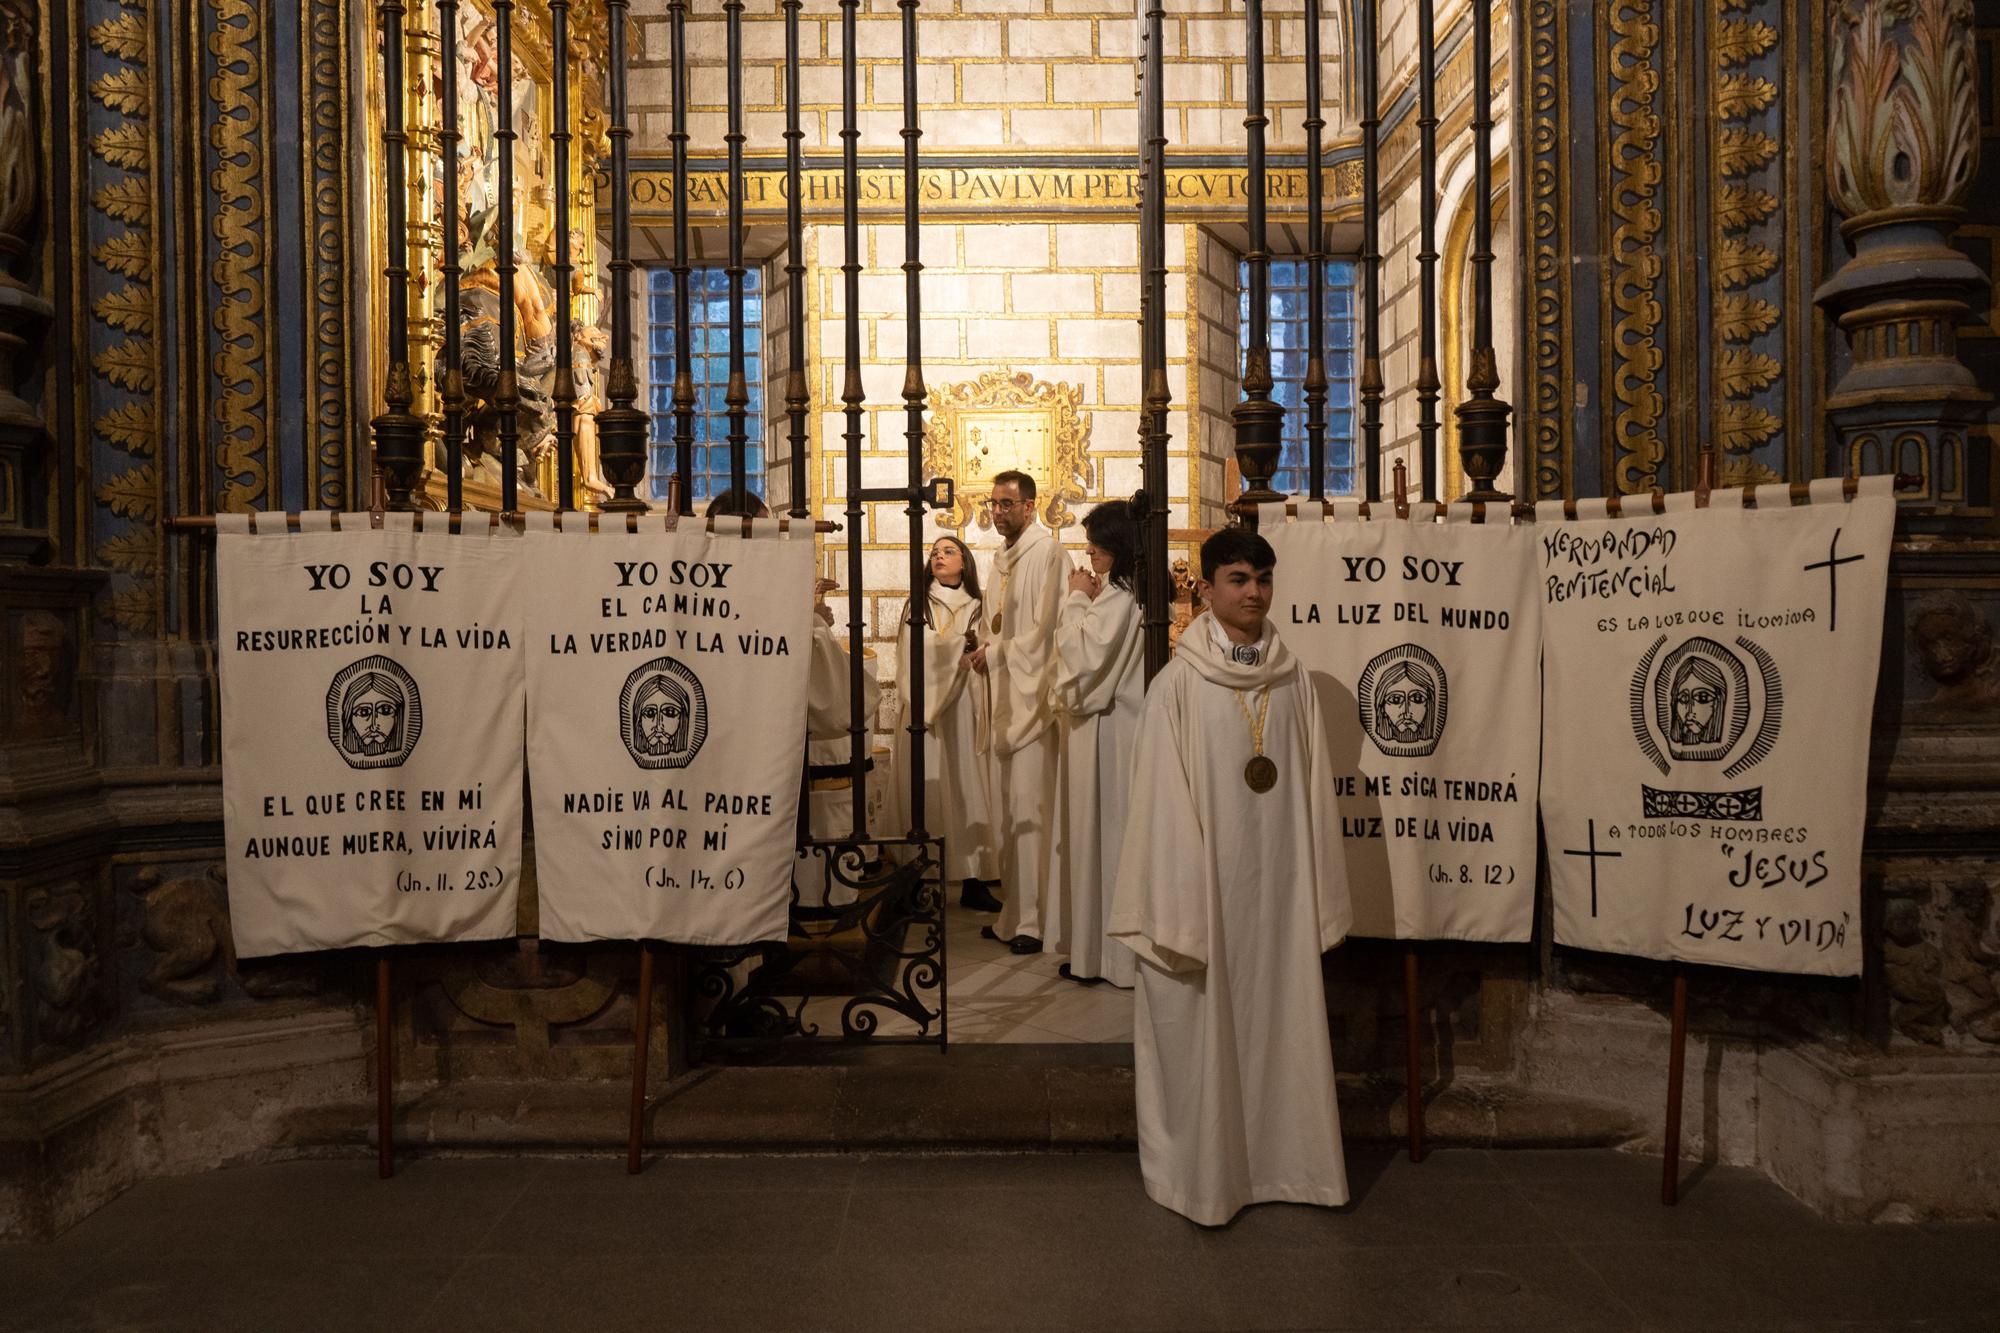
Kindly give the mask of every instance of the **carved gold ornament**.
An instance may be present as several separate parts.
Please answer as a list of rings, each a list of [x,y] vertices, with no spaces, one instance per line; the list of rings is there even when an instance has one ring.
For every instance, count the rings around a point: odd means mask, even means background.
[[[946,385],[930,392],[923,462],[927,477],[949,476],[957,481],[955,506],[937,519],[941,528],[962,529],[975,522],[984,530],[993,524],[988,506],[993,475],[1016,469],[1035,479],[1038,517],[1053,530],[1071,522],[1070,504],[1081,501],[1095,482],[1095,466],[1088,457],[1089,417],[1079,411],[1081,386],[1035,380],[1029,373],[987,370],[975,380]]]

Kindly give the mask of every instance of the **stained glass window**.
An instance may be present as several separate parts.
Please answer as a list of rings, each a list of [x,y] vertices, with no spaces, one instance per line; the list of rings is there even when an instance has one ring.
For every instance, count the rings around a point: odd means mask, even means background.
[[[723,268],[699,268],[690,271],[690,335],[695,396],[692,501],[697,508],[729,488],[730,475],[726,395],[729,373],[729,277]],[[676,364],[675,275],[667,268],[648,270],[647,297],[649,373],[650,456],[649,483],[652,498],[662,500],[676,468],[673,389]],[[743,313],[748,400],[745,423],[747,484],[761,496],[766,489],[763,356],[763,297],[760,272],[753,267],[744,274]]]
[[[1281,493],[1302,496],[1310,494],[1304,388],[1309,344],[1310,263],[1302,259],[1274,259],[1269,266],[1269,319],[1274,401],[1285,407],[1281,459],[1270,484]],[[1327,260],[1324,296],[1324,361],[1327,380],[1324,489],[1329,496],[1352,494],[1356,489],[1357,387],[1355,263],[1348,260]],[[1249,336],[1249,274],[1246,262],[1239,271],[1239,372],[1247,355]]]

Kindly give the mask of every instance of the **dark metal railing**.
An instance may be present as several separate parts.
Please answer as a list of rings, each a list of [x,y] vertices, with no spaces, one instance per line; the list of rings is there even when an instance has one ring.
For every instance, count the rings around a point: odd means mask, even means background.
[[[443,337],[442,364],[439,380],[442,421],[441,466],[446,474],[448,512],[462,512],[466,429],[462,337],[462,287],[461,240],[457,223],[459,207],[458,162],[462,140],[457,73],[458,56],[457,35],[459,0],[439,0],[442,129],[440,137],[444,159],[441,181],[441,264]]]
[[[557,474],[555,502],[559,511],[570,508],[575,488],[574,451],[576,395],[574,364],[573,289],[574,255],[571,239],[570,192],[572,130],[570,126],[570,0],[549,0],[552,29],[552,97],[555,109],[551,132],[555,183],[552,193],[556,322],[554,375],[552,393]],[[449,82],[456,73],[447,64],[446,77]]]
[[[1165,353],[1165,151],[1163,67],[1164,7],[1162,0],[1149,0],[1145,13],[1140,124],[1141,217],[1140,221],[1142,405],[1141,422],[1142,490],[1134,502],[1135,517],[1140,525],[1140,552],[1143,565],[1143,627],[1147,680],[1165,666],[1169,657],[1171,584],[1168,515],[1168,414],[1172,404]]]
[[[1361,366],[1359,385],[1362,459],[1365,498],[1372,503],[1381,501],[1381,437],[1384,384],[1382,375],[1380,339],[1380,293],[1379,52],[1379,0],[1356,0],[1356,16],[1362,108],[1361,120],[1363,163],[1362,237]]]
[[[627,84],[629,0],[607,0],[608,138],[610,150],[611,222],[611,359],[605,395],[607,405],[597,415],[602,468],[614,494],[602,507],[611,512],[644,511],[648,504],[636,493],[645,476],[649,418],[636,407],[635,334],[633,325],[629,147],[630,131]]]
[[[691,243],[688,201],[688,66],[686,43],[687,0],[673,0],[669,7],[672,102],[670,139],[673,186],[672,217],[674,248],[671,270],[674,288],[675,366],[673,389],[675,460],[679,511],[684,517],[693,515],[693,464],[695,396],[691,341]]]
[[[1248,328],[1242,380],[1243,397],[1234,407],[1235,450],[1246,487],[1241,500],[1252,505],[1283,498],[1269,484],[1281,454],[1284,408],[1272,399],[1273,384],[1269,330],[1269,254],[1267,246],[1267,177],[1265,152],[1264,27],[1262,0],[1245,0],[1245,35],[1247,248],[1244,257],[1248,275]]]
[[[1457,410],[1460,457],[1471,488],[1466,498],[1477,501],[1498,501],[1510,498],[1494,485],[1506,457],[1510,405],[1496,397],[1499,381],[1492,326],[1492,180],[1491,176],[1492,94],[1491,11],[1487,0],[1475,0],[1472,9],[1473,57],[1472,126],[1475,142],[1474,157],[1472,279],[1473,327],[1466,385],[1467,397]]]
[[[855,839],[865,837],[867,763],[858,728],[865,698],[858,649],[864,629],[863,554],[858,536],[864,529],[862,454],[864,435],[865,394],[861,366],[861,331],[859,310],[860,260],[858,138],[857,0],[840,0],[842,47],[842,193],[843,281],[844,435],[848,541],[848,595],[851,684],[850,693],[850,768]]]
[[[1326,251],[1324,226],[1322,80],[1320,52],[1320,0],[1305,0],[1305,115],[1303,126],[1307,135],[1307,170],[1308,356],[1304,385],[1308,462],[1308,494],[1313,501],[1325,499],[1325,440],[1328,385],[1325,364]]]
[[[802,0],[783,0],[785,35],[785,65],[784,74],[787,201],[786,214],[788,299],[786,405],[789,427],[790,516],[806,518],[809,489],[807,469],[808,419],[811,403],[806,355],[806,302],[803,221],[802,145],[804,136],[800,121],[800,49],[799,16]],[[676,208],[685,213],[684,186],[676,190]]]
[[[1438,189],[1435,16],[1433,0],[1417,0],[1420,163],[1419,348],[1416,388],[1418,409],[1417,425],[1422,499],[1429,502],[1438,498],[1438,452],[1440,382],[1437,365],[1437,235]],[[1474,9],[1485,1],[1475,0]]]

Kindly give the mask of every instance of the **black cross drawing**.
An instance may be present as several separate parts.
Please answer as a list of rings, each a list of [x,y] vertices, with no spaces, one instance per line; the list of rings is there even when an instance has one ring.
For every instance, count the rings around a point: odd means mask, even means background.
[[[1598,850],[1595,846],[1594,820],[1587,820],[1588,837],[1587,842],[1588,849],[1564,849],[1564,855],[1589,857],[1590,875],[1591,905],[1590,915],[1594,918],[1598,916],[1598,859],[1605,857],[1622,857],[1622,852]]]
[[[1834,632],[1837,625],[1837,579],[1839,566],[1864,560],[1865,555],[1836,556],[1837,546],[1842,529],[1837,527],[1829,546],[1829,554],[1826,560],[1809,564],[1803,567],[1804,573],[1823,568],[1828,569],[1829,581],[1829,633]]]

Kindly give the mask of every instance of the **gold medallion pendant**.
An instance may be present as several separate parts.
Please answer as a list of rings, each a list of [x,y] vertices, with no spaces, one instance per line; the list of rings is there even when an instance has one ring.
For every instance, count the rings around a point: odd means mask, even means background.
[[[991,620],[991,628],[993,633],[998,634],[1001,628],[1001,614],[997,611]]]
[[[1246,764],[1244,771],[1244,779],[1248,787],[1254,792],[1261,794],[1268,792],[1275,786],[1278,778],[1277,765],[1265,755],[1259,754],[1253,756]]]

